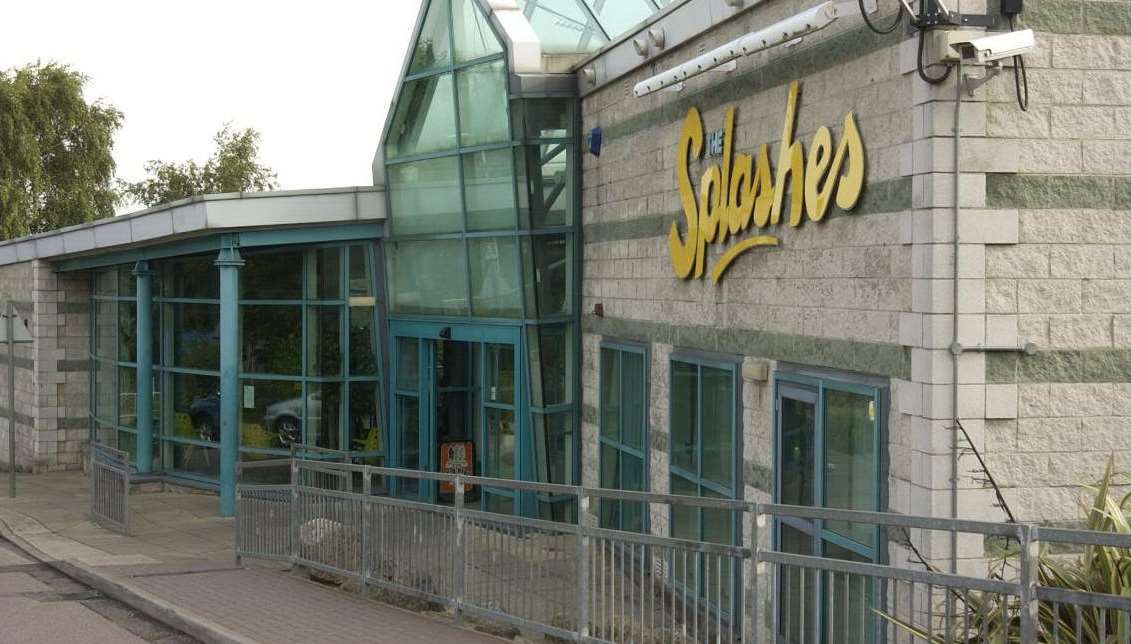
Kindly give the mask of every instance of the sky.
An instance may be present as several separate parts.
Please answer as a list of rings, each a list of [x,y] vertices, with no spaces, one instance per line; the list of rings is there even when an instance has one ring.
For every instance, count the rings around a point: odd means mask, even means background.
[[[206,160],[213,148],[212,136],[229,120],[236,128],[255,127],[262,135],[260,158],[277,173],[282,190],[372,184],[371,165],[421,0],[324,0],[300,2],[289,0],[196,0],[176,2],[161,0],[0,0],[0,13],[8,27],[0,44],[0,70],[38,61],[65,63],[87,75],[86,99],[102,99],[124,112],[124,124],[115,137],[114,153],[119,179],[140,180],[147,160]],[[120,212],[139,208],[128,203]]]

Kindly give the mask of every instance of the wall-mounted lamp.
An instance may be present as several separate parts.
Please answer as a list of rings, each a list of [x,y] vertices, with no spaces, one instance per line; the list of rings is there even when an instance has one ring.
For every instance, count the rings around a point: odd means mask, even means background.
[[[597,79],[596,70],[592,67],[586,67],[581,70],[582,75],[585,79],[590,85],[595,85]]]
[[[443,327],[439,333],[439,337],[443,339],[450,339],[452,336],[452,327]]]
[[[601,127],[594,127],[587,133],[587,143],[588,151],[594,156],[600,157],[603,140],[603,133]]]
[[[643,37],[637,37],[632,40],[633,46],[637,54],[642,57],[646,57],[649,52],[649,47],[648,40]]]
[[[594,315],[599,318],[604,318],[604,312],[603,303],[594,303]]]
[[[649,41],[658,49],[663,49],[666,45],[666,38],[664,29],[661,27],[654,27],[649,29],[647,33]]]

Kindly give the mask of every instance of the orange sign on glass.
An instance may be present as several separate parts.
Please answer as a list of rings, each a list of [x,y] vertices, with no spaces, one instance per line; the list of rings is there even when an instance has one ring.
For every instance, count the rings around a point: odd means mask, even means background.
[[[440,472],[450,474],[473,475],[474,451],[474,444],[470,441],[461,441],[459,442],[448,442],[440,444]],[[440,492],[447,494],[455,493],[455,486],[452,482],[442,481],[440,485]],[[464,485],[465,493],[470,490],[470,486]]]

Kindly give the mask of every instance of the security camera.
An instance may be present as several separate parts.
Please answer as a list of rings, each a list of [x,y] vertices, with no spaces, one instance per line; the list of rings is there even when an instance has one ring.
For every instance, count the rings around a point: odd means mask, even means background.
[[[1035,47],[1034,33],[1030,28],[1025,30],[997,33],[980,37],[970,37],[951,41],[950,45],[964,61],[982,64],[992,63],[996,61],[1031,52]]]

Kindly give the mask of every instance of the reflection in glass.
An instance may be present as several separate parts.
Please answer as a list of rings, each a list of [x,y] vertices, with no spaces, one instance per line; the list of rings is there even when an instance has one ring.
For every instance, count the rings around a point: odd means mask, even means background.
[[[515,383],[514,360],[514,346],[507,344],[486,344],[487,376],[485,402],[510,405],[514,405],[514,389]]]
[[[873,396],[829,389],[825,393],[824,439],[825,479],[825,507],[847,509],[872,510],[876,505],[875,461]],[[829,521],[825,527],[870,548],[874,545],[874,526],[866,524],[849,524]]]
[[[306,335],[307,341],[307,375],[329,377],[341,375],[342,369],[340,318],[341,314],[341,306],[308,306]]]
[[[172,426],[166,434],[173,437],[219,442],[220,420],[219,377],[176,373],[172,378],[173,419]]]
[[[838,641],[847,644],[865,644],[873,641],[872,633],[875,627],[875,594],[877,587],[873,581],[858,575],[838,575],[826,579],[826,587],[822,590],[823,594],[832,596],[824,605],[823,616],[828,630],[839,634]],[[823,543],[825,557],[863,563],[871,563],[870,559],[830,542]],[[829,607],[836,607],[830,615]]]
[[[389,159],[419,155],[457,148],[453,87],[453,80],[450,72],[407,82],[403,85],[386,141],[386,155]],[[390,188],[396,187],[391,180]]]
[[[528,291],[527,297],[528,317],[541,318],[569,313],[571,297],[569,281],[572,265],[568,235],[538,235],[524,239],[523,244],[525,278]]]
[[[172,448],[173,454],[172,458],[174,470],[189,472],[196,475],[208,478],[219,478],[220,456],[219,449],[194,445],[186,445],[173,443]]]
[[[240,271],[241,283],[241,300],[295,300],[303,298],[303,251],[299,250],[285,251],[275,250],[243,252],[242,256],[246,263]]]
[[[425,72],[432,69],[449,66],[451,62],[451,55],[448,0],[432,0],[416,41],[408,71],[409,75]]]
[[[399,453],[398,466],[407,469],[420,469],[421,461],[419,433],[419,399],[412,396],[396,395],[399,442]],[[408,494],[416,494],[419,489],[419,483],[417,479],[406,479],[401,480],[402,489]]]
[[[644,354],[626,351],[620,353],[622,362],[621,378],[623,393],[623,414],[621,440],[626,446],[645,452],[644,431],[648,406],[645,397],[645,386],[647,373],[644,362]]]
[[[419,378],[420,361],[419,350],[419,339],[399,337],[398,342],[398,353],[397,378],[396,385],[398,389],[413,391],[417,389]]]
[[[570,138],[572,130],[572,118],[571,103],[570,99],[554,98],[527,99],[520,102],[521,119],[514,115],[516,129],[516,139],[529,138],[535,139],[542,138]]]
[[[384,448],[381,431],[379,424],[378,398],[380,387],[378,382],[359,382],[350,384],[349,403],[349,449],[354,451],[375,452]]]
[[[735,451],[733,441],[733,432],[736,401],[734,386],[734,379],[730,371],[702,366],[701,477],[728,489],[733,488]]]
[[[456,63],[462,63],[501,53],[503,49],[486,18],[478,8],[476,0],[453,0],[452,11],[453,15],[455,58]]]
[[[810,570],[793,566],[782,566],[779,578],[779,634],[784,642],[795,644],[820,641],[817,635],[817,621],[812,607],[818,605],[816,575]],[[814,554],[811,536],[785,524],[781,525],[779,546],[782,552],[809,555]],[[804,606],[805,614],[801,613]]]
[[[699,441],[698,434],[698,386],[697,365],[675,361],[672,363],[671,404],[671,465],[692,473],[698,473],[698,466],[696,452]]]
[[[626,32],[632,27],[643,21],[657,10],[650,0],[618,0],[614,1],[600,0],[584,0],[593,13],[604,30],[613,39]]]
[[[116,419],[116,407],[118,394],[117,375],[117,368],[114,362],[103,360],[97,360],[94,365],[94,416],[108,423],[114,423]]]
[[[459,178],[460,160],[456,155],[388,166],[388,192],[393,215],[391,219],[394,233],[398,235],[455,232],[462,230],[463,220],[461,205],[461,191]]]
[[[494,237],[492,238],[474,238],[469,240],[473,313],[481,317],[522,317],[522,294],[520,288],[517,239],[513,237]]]
[[[513,171],[513,154],[509,148],[498,150],[481,151],[462,155],[465,206],[467,211],[467,226],[469,230],[484,230],[513,229],[515,225],[515,191]]]
[[[622,384],[620,356],[626,353],[603,347],[600,352],[600,370],[599,374],[600,386],[600,437],[619,442],[621,438],[621,388]],[[614,485],[606,486],[602,483],[602,487],[617,487]]]
[[[534,424],[537,464],[540,481],[570,485],[573,481],[574,467],[573,457],[574,453],[572,416],[567,413],[546,414],[534,413]]]
[[[119,301],[117,306],[118,320],[118,338],[117,345],[118,351],[117,360],[124,362],[137,362],[137,343],[136,339],[137,321],[137,307],[135,302]]]
[[[302,334],[301,307],[289,305],[241,305],[243,346],[242,353],[242,370],[246,373],[277,374],[301,374],[302,354]]]
[[[219,370],[219,306],[215,304],[177,304],[167,305],[172,307],[172,348],[173,366],[196,369]]]
[[[376,375],[378,370],[377,341],[376,335],[375,310],[373,306],[350,306],[349,311],[350,318],[349,325],[349,362],[351,375]]]
[[[572,324],[560,324],[556,325],[528,326],[528,351],[530,355],[530,364],[532,404],[536,406],[548,406],[570,402],[573,376],[571,356],[574,350],[572,339]]]
[[[263,449],[277,448],[288,449],[294,443],[301,442],[301,420],[303,415],[302,387],[301,382],[268,380],[241,380],[241,418],[240,447]]]
[[[96,296],[110,296],[117,295],[118,279],[116,268],[106,268],[95,271],[92,278],[93,284],[93,291]]]
[[[373,274],[371,264],[370,245],[354,245],[349,248],[349,283],[348,296],[352,298],[373,296]],[[357,305],[365,305],[364,302]]]
[[[136,428],[137,424],[137,370],[133,367],[118,367],[118,395],[119,399],[118,408],[118,424],[125,427]]]
[[[581,4],[581,0],[519,0],[518,4],[527,16],[539,39],[544,54],[570,54],[595,52],[609,41],[600,27]]]
[[[515,438],[514,411],[492,408],[487,408],[486,413],[486,433],[485,476],[494,478],[513,479],[515,474]]]
[[[515,148],[516,168],[521,184],[527,185],[527,190],[520,192],[520,225],[535,229],[569,225],[573,222],[572,213],[574,197],[572,163],[572,145],[566,142],[526,146]]]
[[[466,275],[467,270],[463,240],[430,240],[415,242],[397,242],[388,244],[390,297],[392,309],[398,313],[418,313],[422,314],[466,316],[468,312]]]
[[[815,435],[815,406],[811,403],[783,396],[781,400],[780,443],[780,469],[781,473],[780,502],[784,504],[808,506],[814,505],[814,482],[815,472],[813,442]]]
[[[116,360],[118,351],[117,347],[118,335],[117,309],[118,303],[113,301],[97,301],[94,303],[95,319],[94,353],[98,356]]]
[[[507,142],[510,138],[510,129],[508,117],[507,80],[505,63],[502,59],[456,71],[459,100],[460,143],[464,146],[471,146]]]
[[[313,274],[309,276],[310,282],[307,289],[308,298],[323,300],[342,300],[341,277],[341,247],[327,247],[314,250],[311,266]]]
[[[219,273],[215,263],[215,254],[190,257],[180,257],[164,261],[163,265],[165,296],[170,297],[194,299],[219,299]]]
[[[340,427],[342,384],[335,382],[308,382],[307,387],[307,406],[306,443],[329,449],[341,449]]]

